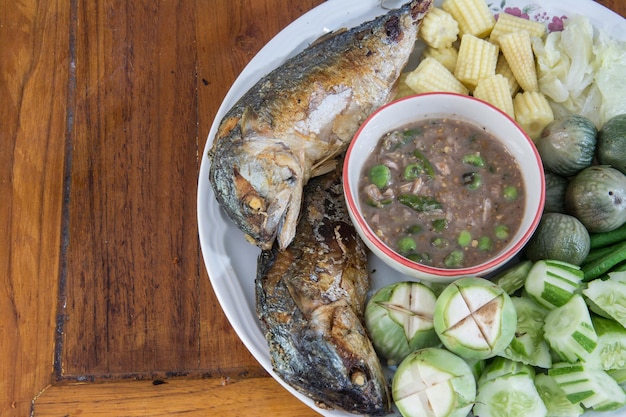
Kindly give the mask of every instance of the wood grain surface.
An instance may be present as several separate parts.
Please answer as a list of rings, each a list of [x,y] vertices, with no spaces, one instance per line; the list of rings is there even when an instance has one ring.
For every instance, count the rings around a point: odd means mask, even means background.
[[[263,371],[232,330],[216,299],[205,270],[197,235],[196,208],[197,175],[206,137],[218,107],[235,78],[257,51],[283,27],[324,0],[102,0],[98,2],[82,0],[0,0],[0,253],[0,416],[146,416],[177,415],[316,416]],[[604,0],[598,2],[626,16],[626,1]]]

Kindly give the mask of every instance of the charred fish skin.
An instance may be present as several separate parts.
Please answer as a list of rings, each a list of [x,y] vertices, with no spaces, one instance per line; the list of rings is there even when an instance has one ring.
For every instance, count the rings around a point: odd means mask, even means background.
[[[281,249],[285,248],[293,237],[301,205],[303,187],[310,178],[332,170],[334,158],[344,151],[359,126],[371,112],[390,101],[398,78],[414,47],[420,22],[430,7],[432,0],[414,0],[399,8],[354,28],[324,37],[265,76],[248,91],[223,117],[208,154],[210,162],[209,178],[218,202],[233,222],[261,249],[270,249],[277,238]]]
[[[348,217],[343,196],[340,173],[338,169],[330,173],[313,179],[305,187],[304,206],[295,237],[290,246],[282,251],[277,247],[262,251],[259,257],[256,284],[256,306],[262,329],[268,342],[273,368],[282,379],[299,391],[327,407],[364,415],[383,415],[389,412],[391,403],[388,386],[379,360],[362,323],[362,319],[369,283],[366,251]]]

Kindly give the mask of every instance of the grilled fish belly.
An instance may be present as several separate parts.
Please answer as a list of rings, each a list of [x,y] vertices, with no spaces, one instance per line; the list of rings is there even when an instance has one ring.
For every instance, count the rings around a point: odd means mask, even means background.
[[[281,252],[277,247],[260,252],[256,284],[257,312],[268,343],[274,371],[286,382],[301,392],[327,407],[359,414],[382,415],[389,412],[390,396],[380,362],[361,322],[369,284],[366,253],[362,242],[357,235],[347,214],[342,190],[340,169],[313,179],[305,187],[303,212],[298,225],[296,235],[290,246]]]
[[[359,126],[371,112],[391,99],[396,82],[412,51],[417,38],[418,24],[431,6],[432,0],[413,0],[402,7],[352,29],[325,36],[264,77],[244,95],[227,113],[222,120],[208,154],[211,163],[209,177],[218,202],[235,224],[261,249],[270,249],[277,238],[282,250],[292,241],[301,205],[303,187],[310,178],[333,170],[335,157],[344,151]]]

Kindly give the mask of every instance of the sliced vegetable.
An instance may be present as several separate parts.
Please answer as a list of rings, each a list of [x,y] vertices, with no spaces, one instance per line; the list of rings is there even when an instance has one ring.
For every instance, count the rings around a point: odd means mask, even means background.
[[[485,279],[476,277],[464,277],[450,284],[438,297],[435,307],[434,324],[435,330],[444,345],[451,351],[466,359],[484,359],[492,357],[503,351],[510,343],[514,335],[517,320],[515,308],[508,294],[501,288],[495,284]]]
[[[620,324],[613,320],[593,315],[592,322],[598,336],[598,344],[588,361],[590,365],[603,370],[620,369],[626,369],[626,329]]]
[[[626,221],[626,176],[616,169],[606,165],[594,165],[579,172],[569,183],[566,192],[565,205],[567,212],[580,220],[590,233],[608,232],[622,226]]]
[[[587,366],[583,363],[579,362],[574,364],[568,363],[560,363],[556,364],[548,371],[548,375],[554,378],[559,387],[565,392],[567,398],[574,404],[581,403],[587,408],[592,408],[597,411],[606,411],[615,410],[626,404],[626,395],[623,390],[614,379],[609,376],[605,371]]]
[[[474,402],[476,394],[476,383],[469,365],[461,358],[446,350],[438,348],[425,348],[412,353],[401,362],[392,380],[392,395],[399,412],[405,417],[466,417]]]
[[[537,390],[547,409],[547,415],[552,416],[575,417],[583,414],[583,410],[579,403],[573,403],[569,401],[564,391],[559,386],[553,378],[547,374],[538,373],[535,377],[535,385]]]
[[[506,268],[495,275],[491,280],[502,288],[506,292],[511,295],[524,286],[528,274],[532,267],[533,262],[529,260],[524,260]]]
[[[534,301],[550,310],[564,305],[572,298],[575,292],[579,291],[583,277],[583,273],[578,266],[566,262],[553,260],[539,260],[533,265],[528,274],[525,284],[525,288],[527,293]]]
[[[606,372],[619,384],[622,389],[626,389],[626,368],[621,368],[623,369],[615,369],[607,370]]]
[[[499,356],[522,363],[543,368],[550,368],[552,364],[552,358],[549,347],[544,338],[543,331],[544,320],[549,311],[542,307],[527,297],[511,297],[517,313],[517,326],[514,337],[509,345]]]
[[[381,288],[369,299],[365,312],[365,324],[373,344],[379,354],[387,360],[389,364],[396,364],[403,360],[408,354],[418,349],[439,344],[438,338],[434,330],[433,319],[436,297],[432,289],[419,282],[399,282]]]
[[[482,417],[515,417],[519,416],[530,417],[545,417],[548,412],[534,384],[534,375],[529,375],[525,373],[513,374],[489,380],[478,385],[476,401],[472,411],[474,415]]]
[[[522,374],[530,376],[534,378],[535,372],[531,366],[503,357],[495,357],[488,364],[483,371],[478,381],[479,385],[492,380],[507,376]]]
[[[575,294],[567,303],[550,311],[545,319],[544,326],[544,337],[552,349],[563,361],[567,361],[573,363],[579,360],[585,361],[589,359],[591,354],[597,345],[598,337],[593,327],[588,309],[581,295]]]
[[[587,288],[582,291],[587,300],[590,310],[604,317],[613,319],[626,328],[626,272],[620,271],[608,273],[609,278],[605,280],[596,279],[588,283]]]

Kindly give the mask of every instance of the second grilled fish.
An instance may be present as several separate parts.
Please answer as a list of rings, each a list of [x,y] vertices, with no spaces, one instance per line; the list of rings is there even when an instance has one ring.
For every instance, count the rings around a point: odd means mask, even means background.
[[[301,205],[302,189],[310,178],[332,170],[334,158],[344,150],[359,126],[370,113],[391,99],[396,82],[414,47],[418,31],[418,24],[431,6],[432,0],[414,0],[399,8],[355,28],[325,37],[307,48],[264,77],[243,96],[223,118],[208,154],[211,163],[209,177],[218,202],[235,224],[260,248],[269,249],[277,238],[281,249],[285,248],[293,237]]]
[[[379,360],[362,324],[362,319],[369,283],[365,250],[347,214],[342,190],[340,169],[313,179],[305,187],[303,210],[293,242],[284,252],[277,249],[262,251],[259,258],[256,284],[257,312],[268,343],[273,367],[281,378],[301,392],[327,407],[368,415],[383,415],[389,411],[390,401],[388,389]]]

